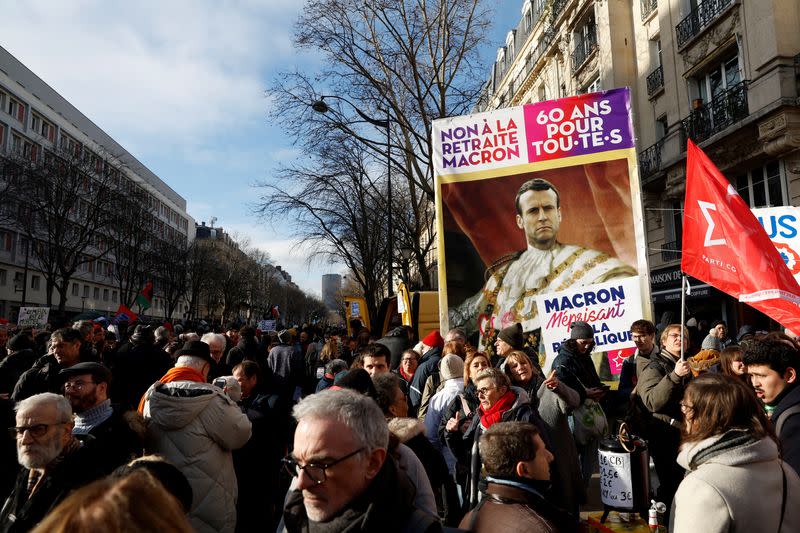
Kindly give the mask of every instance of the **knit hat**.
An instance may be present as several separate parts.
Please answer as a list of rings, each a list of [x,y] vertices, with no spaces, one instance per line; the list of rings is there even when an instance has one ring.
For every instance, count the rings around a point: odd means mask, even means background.
[[[278,339],[280,343],[286,344],[290,343],[292,339],[292,335],[290,331],[285,329],[281,330],[278,334]]]
[[[155,339],[154,330],[150,326],[141,324],[137,325],[133,333],[130,338],[131,341],[136,344],[155,344]]]
[[[503,329],[498,333],[498,338],[509,344],[514,349],[518,350],[523,348],[524,342],[522,327],[520,323],[517,323]]]
[[[441,359],[440,364],[440,376],[442,381],[444,381],[455,378],[462,378],[464,373],[464,361],[458,356],[454,354],[450,354]]]
[[[438,347],[440,349],[444,347],[444,340],[440,334],[439,330],[432,330],[427,336],[423,338],[422,342],[427,346],[434,348]]]
[[[587,323],[583,321],[575,321],[571,323],[570,330],[570,339],[576,340],[579,339],[594,339],[594,333],[592,327]]]
[[[339,377],[338,373],[334,382],[336,388],[347,388],[366,395],[372,398],[376,397],[377,393],[371,378],[367,371],[359,368],[349,370],[345,375]]]

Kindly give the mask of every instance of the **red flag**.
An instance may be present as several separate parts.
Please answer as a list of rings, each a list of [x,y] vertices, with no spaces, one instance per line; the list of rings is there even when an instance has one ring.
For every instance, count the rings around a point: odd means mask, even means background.
[[[684,205],[683,234],[681,270],[754,307],[794,331],[800,331],[800,287],[761,225],[745,202],[705,154],[689,140],[687,150],[686,192]]]
[[[132,322],[137,320],[138,316],[132,311],[124,305],[120,304],[117,311],[116,315],[113,317],[118,321],[125,321]]]

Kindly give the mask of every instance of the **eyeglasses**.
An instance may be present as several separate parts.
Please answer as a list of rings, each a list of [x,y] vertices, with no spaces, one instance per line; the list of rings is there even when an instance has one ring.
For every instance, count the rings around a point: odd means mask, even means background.
[[[34,438],[39,438],[43,437],[51,426],[56,426],[65,424],[67,422],[58,422],[60,423],[46,424],[36,424],[29,426],[9,427],[9,434],[14,438],[21,438],[26,431]]]
[[[674,339],[682,337],[687,338],[689,337],[684,336],[679,333],[670,333],[672,334],[668,334],[668,338]]]
[[[326,470],[350,458],[366,449],[363,447],[345,456],[326,464],[319,464],[309,463],[302,466],[298,463],[290,456],[285,457],[282,462],[287,472],[291,475],[297,477],[301,471],[305,471],[306,475],[317,485],[324,483],[327,479]]]
[[[487,395],[490,391],[494,390],[494,387],[484,387],[476,390],[478,396],[483,396]]]
[[[92,384],[96,384],[96,382],[90,381],[89,382],[83,381],[77,381],[75,382],[66,382],[64,385],[64,389],[67,390],[71,389],[76,391],[80,391],[87,385]]]

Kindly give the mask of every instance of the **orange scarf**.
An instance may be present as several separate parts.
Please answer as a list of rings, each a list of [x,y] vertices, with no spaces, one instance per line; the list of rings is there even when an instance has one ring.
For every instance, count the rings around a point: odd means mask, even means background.
[[[205,383],[206,381],[201,372],[189,367],[172,367],[165,375],[160,378],[158,382],[164,384],[179,381],[187,381]],[[138,408],[138,413],[143,414],[145,404],[147,397],[147,392],[141,398]]]

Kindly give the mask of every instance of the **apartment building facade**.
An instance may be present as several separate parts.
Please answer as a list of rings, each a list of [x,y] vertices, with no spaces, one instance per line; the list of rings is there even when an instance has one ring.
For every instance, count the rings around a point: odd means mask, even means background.
[[[19,158],[35,163],[50,154],[67,152],[86,161],[99,172],[110,173],[122,187],[139,191],[147,204],[151,206],[152,220],[147,220],[147,226],[152,228],[152,238],[187,244],[194,236],[194,222],[186,210],[186,200],[177,193],[100,128],[7,51],[0,46],[0,157]],[[13,320],[22,304],[29,306],[43,306],[46,302],[46,283],[24,234],[12,223],[0,228],[0,317]],[[113,275],[116,267],[113,255],[89,248],[86,252],[90,256],[71,280],[66,308],[68,314],[93,310],[105,315],[113,314],[122,302]],[[158,296],[157,282],[153,305],[147,312],[148,316],[164,318],[165,302]],[[53,294],[53,306],[58,305],[58,293]],[[182,315],[184,306],[178,306],[177,317]],[[91,257],[93,250],[98,257]]]
[[[800,200],[800,53],[800,4],[795,0],[525,0],[519,25],[508,33],[505,46],[501,47],[476,110],[480,111],[622,86],[631,86],[650,273],[654,315],[658,321],[667,313],[680,316],[680,252],[682,233],[682,202],[685,191],[685,153],[687,137],[701,146],[752,208],[799,204]],[[690,315],[707,319],[726,318],[731,325],[751,324],[769,328],[769,318],[696,280],[690,281],[694,288],[687,302]]]

